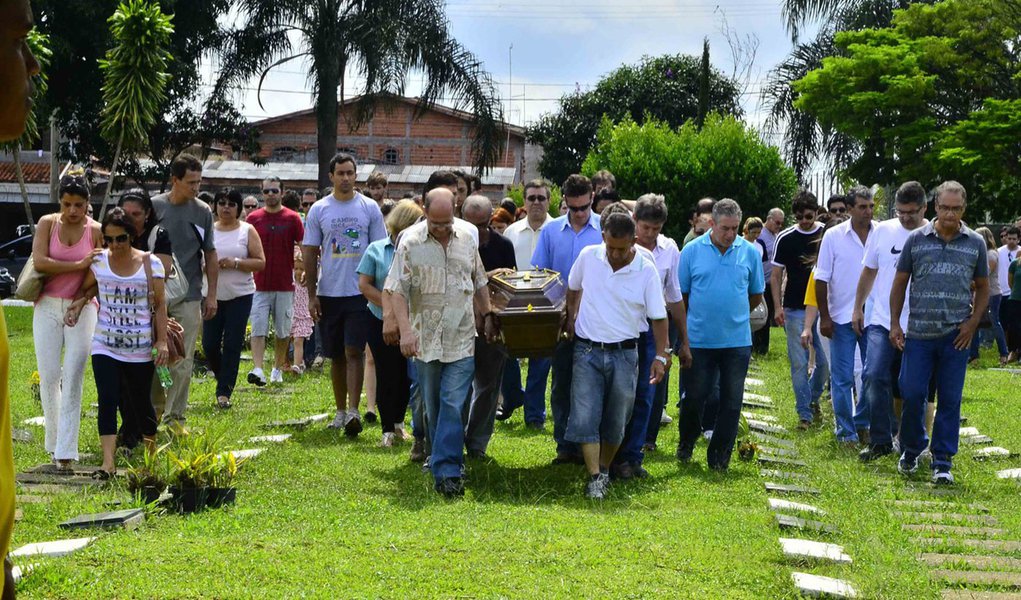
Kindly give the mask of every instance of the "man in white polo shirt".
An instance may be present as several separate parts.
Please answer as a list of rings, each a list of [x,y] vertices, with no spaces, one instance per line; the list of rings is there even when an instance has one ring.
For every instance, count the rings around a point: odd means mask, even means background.
[[[835,434],[838,442],[850,445],[857,443],[868,444],[869,415],[867,403],[861,402],[857,411],[853,399],[855,348],[859,348],[864,361],[867,353],[866,339],[852,327],[852,316],[855,305],[855,293],[861,271],[866,242],[875,225],[872,219],[874,204],[871,189],[857,185],[848,193],[846,205],[850,205],[850,219],[833,228],[823,236],[815,269],[816,293],[820,319],[820,333],[831,339],[831,392],[835,423]]]
[[[638,372],[638,337],[647,319],[651,321],[657,352],[650,371],[650,384],[654,385],[661,380],[669,365],[667,312],[661,284],[655,262],[635,249],[635,223],[627,214],[615,213],[608,216],[602,235],[604,243],[584,248],[572,268],[568,280],[568,303],[565,332],[574,338],[571,407],[565,439],[580,445],[589,478],[585,493],[591,499],[604,499],[609,485],[609,467],[623,439],[625,427],[634,405],[637,379],[647,374]]]
[[[509,419],[516,408],[523,406],[526,426],[535,429],[543,429],[546,417],[546,385],[551,363],[549,358],[530,358],[525,388],[521,388],[520,362],[514,358],[508,358],[505,367],[502,387],[503,403],[495,417],[501,421]],[[514,245],[517,268],[523,270],[531,267],[531,260],[543,227],[554,219],[549,213],[550,199],[549,182],[543,179],[535,179],[526,184],[524,190],[524,203],[528,216],[511,224],[503,234]]]

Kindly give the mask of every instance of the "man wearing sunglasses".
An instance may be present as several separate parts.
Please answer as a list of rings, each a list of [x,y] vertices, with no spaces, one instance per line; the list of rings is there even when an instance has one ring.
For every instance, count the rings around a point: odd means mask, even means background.
[[[240,220],[247,221],[248,216],[254,211],[259,208],[259,201],[255,196],[249,195],[244,198]]]
[[[497,420],[508,420],[516,408],[523,406],[526,426],[535,429],[543,429],[546,417],[545,401],[547,380],[550,368],[549,358],[537,358],[529,360],[528,373],[525,388],[521,387],[520,362],[514,358],[508,358],[504,373],[503,386],[503,404],[497,414]],[[528,269],[541,232],[554,219],[549,213],[550,200],[549,183],[543,179],[536,179],[527,183],[524,190],[524,204],[528,217],[515,222],[508,227],[504,235],[514,246],[517,269]]]
[[[799,429],[806,430],[820,413],[818,405],[825,383],[829,376],[829,366],[818,335],[813,336],[813,345],[815,349],[816,368],[810,378],[808,372],[809,352],[801,346],[800,337],[805,318],[805,294],[811,269],[812,258],[816,254],[823,227],[815,221],[819,208],[815,195],[806,190],[800,190],[793,199],[792,210],[797,224],[780,233],[777,238],[772,259],[771,289],[775,306],[783,308],[775,313],[774,319],[777,325],[785,328],[792,383],[799,420]]]
[[[828,212],[835,217],[844,218],[848,211],[848,197],[842,194],[834,194],[829,197],[826,204]]]
[[[247,220],[256,230],[262,241],[266,258],[266,268],[255,274],[256,291],[253,298],[251,317],[252,330],[251,345],[254,365],[247,377],[249,383],[263,387],[267,382],[263,369],[266,338],[268,334],[270,317],[273,319],[275,336],[274,349],[274,365],[269,378],[269,383],[283,383],[282,374],[287,358],[293,314],[294,293],[293,272],[295,245],[300,243],[304,235],[302,220],[298,214],[282,205],[283,190],[280,178],[270,177],[262,181],[264,207],[251,212]]]
[[[532,265],[557,271],[565,281],[583,248],[588,246],[601,244],[603,240],[599,216],[592,212],[593,193],[591,181],[585,176],[576,174],[569,176],[562,187],[562,204],[567,206],[567,214],[555,219],[543,228],[531,260]],[[552,361],[552,380],[551,407],[554,423],[553,434],[557,447],[557,455],[552,464],[584,464],[580,447],[577,443],[568,441],[565,436],[571,408],[571,384],[573,367],[574,343],[573,338],[558,342]]]

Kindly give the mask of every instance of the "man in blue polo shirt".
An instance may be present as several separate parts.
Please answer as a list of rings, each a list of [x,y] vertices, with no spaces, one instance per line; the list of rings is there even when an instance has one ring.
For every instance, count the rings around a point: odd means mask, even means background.
[[[986,246],[983,238],[964,225],[962,219],[966,206],[966,189],[957,181],[946,181],[937,188],[935,204],[937,219],[912,232],[905,243],[897,267],[890,298],[890,341],[903,355],[899,383],[903,399],[902,417],[899,437],[902,453],[898,466],[899,472],[908,476],[917,470],[918,457],[928,446],[932,455],[932,482],[939,485],[953,484],[954,480],[950,471],[959,441],[960,407],[971,341],[987,308],[989,291]],[[929,382],[935,372],[938,399],[931,443],[927,438],[924,421]],[[900,321],[909,282],[910,288],[908,325],[906,339]]]
[[[587,177],[575,174],[568,177],[562,188],[562,203],[568,207],[568,214],[555,219],[542,229],[531,261],[532,265],[557,271],[565,281],[578,257],[584,247],[603,243],[599,216],[592,212],[592,184]],[[555,349],[552,364],[551,410],[554,424],[553,436],[557,446],[557,455],[552,464],[584,464],[579,445],[564,439],[571,407],[571,385],[573,365],[574,340],[562,340]],[[548,361],[545,368],[549,369],[549,359],[539,359]]]
[[[742,214],[739,205],[731,199],[722,199],[713,206],[711,230],[682,249],[679,271],[680,286],[687,312],[688,333],[693,366],[683,372],[686,393],[679,418],[679,441],[676,456],[681,462],[689,462],[696,442],[701,432],[701,419],[704,404],[714,393],[714,381],[719,381],[719,406],[714,432],[707,449],[707,464],[712,470],[727,471],[737,432],[743,398],[744,384],[751,355],[750,311],[761,302],[765,287],[760,254],[751,244],[739,236]]]

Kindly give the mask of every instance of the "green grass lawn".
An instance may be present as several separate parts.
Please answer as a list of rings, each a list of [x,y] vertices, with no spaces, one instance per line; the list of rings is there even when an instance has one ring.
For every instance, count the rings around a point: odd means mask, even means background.
[[[813,485],[824,492],[814,501],[842,531],[831,539],[843,545],[856,562],[849,567],[797,566],[784,561],[757,464],[734,460],[727,476],[709,472],[704,468],[704,445],[697,449],[694,465],[681,468],[672,456],[677,437],[675,426],[663,427],[659,452],[646,459],[651,479],[614,485],[608,500],[597,504],[584,499],[581,467],[547,465],[555,452],[550,433],[525,430],[519,413],[507,423],[498,423],[489,452],[493,461],[469,463],[466,498],[446,501],[432,490],[431,477],[407,459],[408,444],[391,450],[379,448],[378,424],[352,442],[318,424],[296,434],[285,444],[260,444],[268,450],[242,468],[237,505],[190,516],[153,513],[137,530],[100,533],[95,544],[72,556],[46,561],[18,587],[23,598],[385,598],[596,597],[619,598],[795,598],[789,574],[797,569],[849,579],[866,597],[937,598],[939,588],[913,556],[918,552],[889,511],[888,499],[926,496],[906,489],[890,462],[862,468],[852,455],[838,450],[822,427],[795,438]],[[235,449],[252,447],[247,437],[266,434],[263,423],[333,410],[328,380],[319,374],[309,374],[282,394],[239,392],[229,413],[213,408],[213,381],[193,380],[189,427],[229,430]],[[1017,385],[1006,372],[969,371],[964,414],[999,445],[1021,450]],[[106,503],[127,496],[117,485],[107,490],[57,494],[49,504],[20,504],[25,518],[16,525],[12,545],[83,535],[58,530],[58,522],[82,513],[107,510]],[[963,450],[956,469],[962,497],[985,503],[1013,536],[1021,535],[1021,514],[1016,483],[995,480],[996,465],[973,462]],[[12,414],[14,426],[41,413],[28,388],[34,365],[30,309],[6,308],[12,348]],[[774,330],[773,352],[759,364],[782,423],[792,429],[796,422],[780,331]],[[14,447],[19,472],[46,461],[41,428],[32,428],[35,441]],[[99,455],[95,418],[82,418],[81,450]],[[83,412],[96,400],[90,371],[86,378]],[[676,418],[676,385],[669,411]]]

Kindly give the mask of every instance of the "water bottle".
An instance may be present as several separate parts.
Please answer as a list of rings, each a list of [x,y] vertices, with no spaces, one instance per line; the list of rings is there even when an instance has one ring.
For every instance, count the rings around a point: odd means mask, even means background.
[[[161,384],[162,388],[167,389],[171,387],[172,383],[172,379],[168,367],[164,365],[165,366],[156,366],[156,372]],[[153,347],[152,354],[153,358],[155,359],[157,355],[157,350]]]

